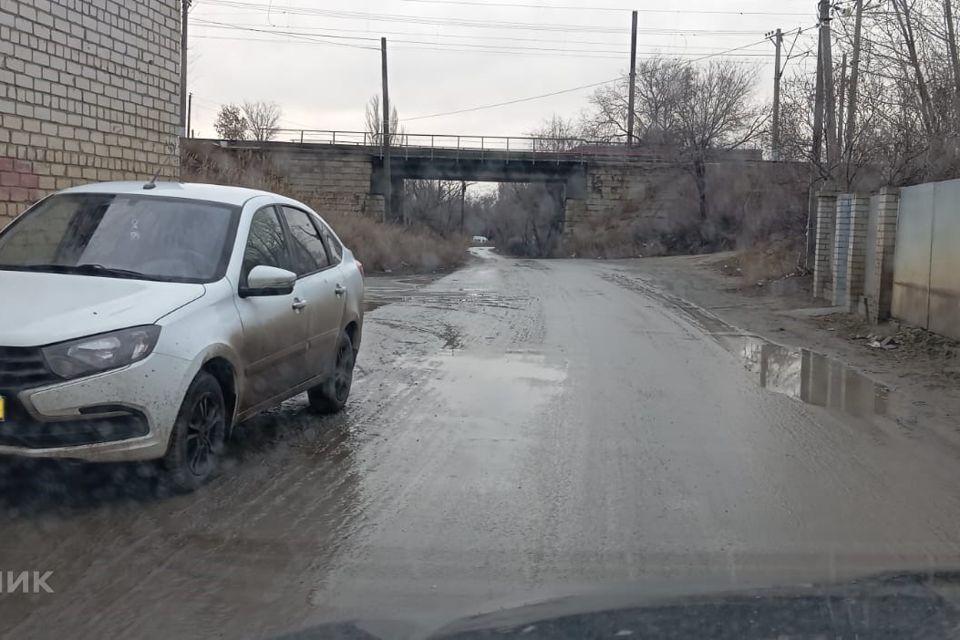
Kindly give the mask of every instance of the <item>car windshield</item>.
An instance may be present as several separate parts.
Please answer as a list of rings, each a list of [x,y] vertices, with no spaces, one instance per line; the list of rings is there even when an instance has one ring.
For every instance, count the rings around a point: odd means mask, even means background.
[[[152,196],[84,193],[56,195],[41,202],[0,236],[0,269],[41,271],[191,282],[210,282],[223,276],[229,241],[239,209],[221,203]]]

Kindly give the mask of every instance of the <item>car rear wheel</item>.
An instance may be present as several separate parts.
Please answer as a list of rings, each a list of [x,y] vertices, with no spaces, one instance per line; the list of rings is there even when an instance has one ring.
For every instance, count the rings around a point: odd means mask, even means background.
[[[347,403],[351,389],[355,362],[355,352],[349,336],[345,332],[340,335],[337,345],[336,361],[333,375],[322,384],[309,390],[308,394],[311,407],[320,413],[331,414],[341,411]]]
[[[222,390],[216,379],[209,373],[201,371],[190,385],[175,424],[167,453],[162,462],[166,472],[165,476],[174,490],[180,492],[190,492],[200,487],[215,475],[224,446],[227,422],[225,403]]]

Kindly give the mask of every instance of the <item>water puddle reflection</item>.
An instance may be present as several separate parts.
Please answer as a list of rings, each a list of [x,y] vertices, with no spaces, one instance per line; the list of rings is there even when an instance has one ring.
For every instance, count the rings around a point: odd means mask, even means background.
[[[739,356],[747,370],[756,375],[760,386],[772,392],[784,395],[807,404],[821,407],[859,418],[888,415],[890,389],[839,361],[808,350],[782,346],[751,336],[726,336],[717,337],[728,349]]]
[[[441,278],[445,274],[421,274],[417,275],[372,275],[365,278],[365,311],[369,312],[382,306],[393,303],[401,302],[412,297],[425,286]]]

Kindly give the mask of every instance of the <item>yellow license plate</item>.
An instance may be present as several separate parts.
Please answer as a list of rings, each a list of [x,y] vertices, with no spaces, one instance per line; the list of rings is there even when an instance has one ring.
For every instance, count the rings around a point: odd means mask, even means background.
[[[5,400],[3,396],[0,396],[0,422],[3,422],[5,419]]]

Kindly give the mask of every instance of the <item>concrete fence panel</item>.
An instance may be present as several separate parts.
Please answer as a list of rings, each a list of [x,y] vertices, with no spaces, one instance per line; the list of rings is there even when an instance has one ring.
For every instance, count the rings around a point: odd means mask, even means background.
[[[929,298],[929,330],[960,339],[960,179],[935,184],[935,202],[931,251]]]
[[[893,315],[902,320],[925,328],[929,326],[929,294],[931,249],[933,229],[934,199],[935,188],[932,183],[902,189],[901,193],[900,212],[897,234],[894,272]]]

